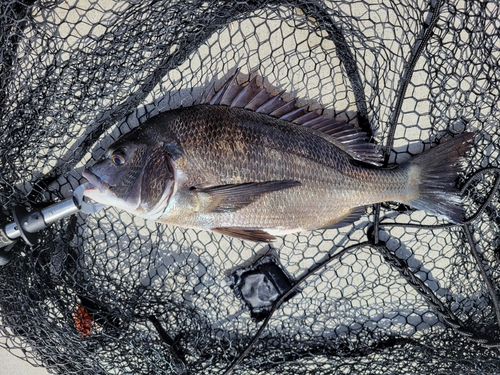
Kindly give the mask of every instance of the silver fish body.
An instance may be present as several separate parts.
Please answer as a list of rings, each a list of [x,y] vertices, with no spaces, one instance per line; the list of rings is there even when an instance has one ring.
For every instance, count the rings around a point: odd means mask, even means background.
[[[464,134],[438,146],[394,169],[377,168],[380,158],[372,144],[365,143],[365,136],[352,127],[304,110],[295,118],[298,109],[269,94],[252,81],[246,86],[238,85],[234,79],[220,91],[212,95],[208,103],[166,112],[154,117],[115,142],[97,163],[83,173],[95,187],[87,190],[85,194],[96,201],[124,209],[144,218],[183,227],[210,230],[249,240],[270,241],[277,235],[307,230],[339,227],[353,222],[363,214],[367,205],[388,201],[403,202],[444,217],[453,222],[460,222],[465,214],[454,181],[459,170],[457,163],[467,150],[472,134]],[[291,108],[279,110],[286,105]]]

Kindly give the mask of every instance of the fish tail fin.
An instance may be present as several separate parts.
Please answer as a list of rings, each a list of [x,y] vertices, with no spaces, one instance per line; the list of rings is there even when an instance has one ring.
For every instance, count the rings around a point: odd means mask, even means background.
[[[445,142],[404,163],[402,167],[407,169],[409,180],[408,182],[413,191],[411,197],[407,203],[416,208],[446,219],[453,223],[458,224],[462,223],[465,217],[465,211],[462,204],[462,199],[460,193],[455,184],[457,176],[461,169],[460,162],[471,147],[471,140],[474,134],[472,133],[464,133]]]

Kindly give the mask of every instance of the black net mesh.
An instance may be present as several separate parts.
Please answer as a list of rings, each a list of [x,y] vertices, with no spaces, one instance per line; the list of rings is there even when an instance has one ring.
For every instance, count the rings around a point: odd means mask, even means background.
[[[333,116],[347,119],[370,134],[386,156],[386,164],[401,163],[442,138],[467,131],[475,131],[474,146],[458,183],[463,192],[467,215],[465,225],[454,225],[392,202],[369,208],[361,220],[346,228],[288,235],[266,245],[148,222],[111,207],[92,215],[77,214],[42,230],[38,244],[30,248],[20,239],[10,251],[10,262],[0,268],[0,345],[33,364],[45,366],[51,373],[114,374],[212,374],[232,371],[239,374],[426,374],[493,374],[499,372],[500,320],[500,208],[499,129],[500,3],[468,0],[383,2],[373,1],[165,1],[21,1],[0,2],[0,203],[4,222],[9,222],[14,205],[32,209],[68,198],[80,183],[83,166],[93,163],[115,139],[159,112],[194,103],[208,85],[240,69],[241,73],[257,72],[266,82]],[[277,265],[294,285],[279,292],[280,298],[256,315],[238,292],[238,277],[264,268],[271,279],[270,263]],[[254,262],[263,256],[273,260],[258,267]]]

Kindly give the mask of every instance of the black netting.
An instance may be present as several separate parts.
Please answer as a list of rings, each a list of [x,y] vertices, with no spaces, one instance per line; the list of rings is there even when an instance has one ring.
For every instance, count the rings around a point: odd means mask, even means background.
[[[394,202],[370,207],[361,220],[345,228],[283,236],[269,246],[148,222],[110,207],[91,215],[78,214],[58,222],[41,232],[38,244],[30,248],[21,239],[6,253],[11,261],[0,268],[0,345],[33,364],[45,366],[51,373],[120,374],[221,374],[231,368],[237,374],[449,374],[496,374],[500,366],[500,272],[499,129],[500,3],[476,1],[302,1],[64,1],[25,1],[0,2],[0,200],[3,223],[11,222],[14,205],[33,209],[66,199],[82,181],[83,166],[92,164],[115,139],[159,112],[195,103],[208,85],[236,72],[256,72],[270,84],[317,108],[325,106],[327,115],[345,119],[368,132],[386,155],[386,165],[403,162],[443,138],[466,131],[475,131],[474,145],[458,183],[463,192],[468,220],[462,225],[452,225]],[[256,271],[255,261],[265,255],[294,283],[257,320],[238,291],[234,276]]]

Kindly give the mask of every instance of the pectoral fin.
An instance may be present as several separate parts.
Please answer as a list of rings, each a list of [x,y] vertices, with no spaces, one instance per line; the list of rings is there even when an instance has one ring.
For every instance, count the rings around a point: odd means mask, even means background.
[[[290,180],[281,180],[279,181],[272,181],[253,183],[233,184],[217,186],[205,188],[192,188],[195,194],[198,194],[201,200],[208,202],[203,208],[203,212],[225,213],[230,212],[234,212],[258,199],[262,195],[270,192],[282,190],[301,185],[301,182]]]
[[[270,242],[276,238],[265,231],[258,229],[253,229],[237,227],[224,227],[222,228],[212,228],[212,231],[226,235],[242,239],[247,240],[258,242]]]

